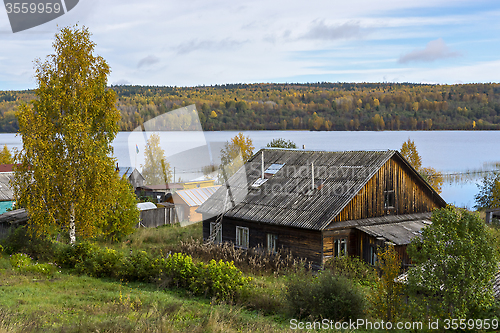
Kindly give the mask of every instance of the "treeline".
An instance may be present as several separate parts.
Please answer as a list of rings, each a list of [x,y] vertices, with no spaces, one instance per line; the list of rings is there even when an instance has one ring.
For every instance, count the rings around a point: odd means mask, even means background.
[[[500,84],[433,85],[401,83],[316,83],[312,84],[237,84],[191,87],[121,86],[110,87],[117,92],[117,106],[122,115],[119,125],[122,131],[129,131],[157,116],[180,107],[195,104],[204,130],[398,130],[487,130],[500,129]],[[33,91],[0,91],[0,132],[14,132],[18,129],[14,113],[20,103],[34,98]]]

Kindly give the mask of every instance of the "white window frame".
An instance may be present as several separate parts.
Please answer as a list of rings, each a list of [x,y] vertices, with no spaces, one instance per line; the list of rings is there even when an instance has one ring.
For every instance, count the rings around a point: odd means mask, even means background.
[[[249,246],[249,228],[246,227],[236,226],[236,246],[242,248],[247,249]]]
[[[338,257],[345,256],[348,254],[347,251],[347,239],[343,238],[336,238],[338,239],[334,239],[334,249],[333,253],[334,257]]]
[[[277,253],[278,247],[277,248],[278,235],[269,233],[267,235],[267,248],[269,253],[273,254]]]
[[[221,242],[222,244],[222,231],[223,227],[222,224],[221,224],[218,232],[215,238],[214,243],[220,244]],[[213,230],[215,227],[217,223],[215,222],[211,222],[210,225],[210,234],[209,238],[212,234]]]

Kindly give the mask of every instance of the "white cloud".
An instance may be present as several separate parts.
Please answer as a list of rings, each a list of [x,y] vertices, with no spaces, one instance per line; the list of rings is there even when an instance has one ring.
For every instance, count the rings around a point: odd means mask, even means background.
[[[143,58],[138,62],[137,67],[140,68],[144,66],[149,66],[157,63],[161,60],[157,57],[153,55],[148,55],[148,56]]]
[[[361,28],[359,22],[350,22],[339,25],[326,25],[323,20],[319,22],[315,22],[311,29],[303,37],[307,39],[332,40],[358,38],[359,38]]]
[[[178,54],[182,55],[197,51],[218,51],[231,49],[239,46],[245,43],[245,41],[238,41],[227,38],[219,41],[209,40],[192,40],[178,45],[174,48]]]
[[[403,55],[399,58],[398,62],[403,64],[411,62],[432,62],[441,59],[457,57],[461,55],[461,53],[450,50],[442,38],[437,39],[429,42],[424,49],[416,49],[410,52]]]

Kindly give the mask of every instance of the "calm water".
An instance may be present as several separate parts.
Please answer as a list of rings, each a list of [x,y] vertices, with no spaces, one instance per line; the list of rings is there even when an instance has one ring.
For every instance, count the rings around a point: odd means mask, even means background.
[[[375,150],[400,149],[403,142],[410,138],[414,141],[421,156],[423,166],[429,166],[446,173],[461,172],[471,169],[481,168],[486,164],[500,161],[500,131],[393,131],[371,132],[320,132],[298,131],[243,131],[244,135],[251,138],[256,151],[276,137],[294,141],[300,149],[304,144],[306,149],[334,151],[351,150]],[[218,162],[218,155],[223,144],[239,133],[235,131],[226,131],[222,132],[160,132],[162,146],[169,161],[176,168],[176,179],[188,180],[195,177],[201,166]],[[145,134],[140,132],[120,132],[114,142],[115,156],[121,166],[140,166],[144,161]],[[474,203],[473,197],[477,192],[476,181],[465,183],[444,185],[442,196],[448,202],[461,206],[473,207]],[[0,134],[0,145],[7,144],[8,148],[21,147],[21,139],[13,134]],[[136,144],[140,152],[136,154]]]

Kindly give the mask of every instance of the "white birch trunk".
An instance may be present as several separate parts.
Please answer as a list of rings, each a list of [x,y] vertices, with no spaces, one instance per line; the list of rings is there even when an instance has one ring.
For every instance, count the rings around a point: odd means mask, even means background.
[[[70,215],[69,230],[70,244],[75,244],[76,242],[76,236],[75,217],[75,213],[73,205],[72,205],[70,209]]]

